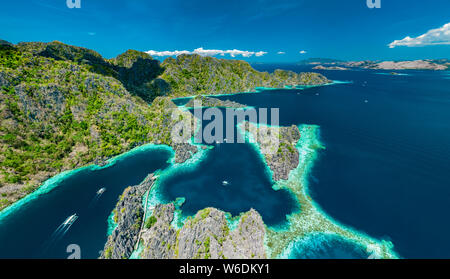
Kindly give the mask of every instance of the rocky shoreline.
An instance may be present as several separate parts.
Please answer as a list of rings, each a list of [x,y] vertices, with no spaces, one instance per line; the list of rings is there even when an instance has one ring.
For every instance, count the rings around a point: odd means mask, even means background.
[[[142,231],[142,240],[143,250],[139,258],[146,259],[235,259],[257,259],[266,258],[264,245],[265,227],[260,215],[253,209],[241,216],[238,225],[235,230],[230,230],[229,225],[224,212],[213,208],[207,208],[198,212],[194,217],[189,217],[182,228],[177,230],[171,225],[175,208],[173,204],[160,205],[155,206],[153,214],[156,220],[153,226],[146,228]]]
[[[297,167],[299,163],[299,153],[296,147],[295,147],[301,136],[298,127],[294,125],[287,127],[272,127],[262,126],[258,127],[250,122],[243,122],[240,126],[245,132],[249,132],[251,136],[256,142],[268,166],[272,172],[272,181],[287,180],[289,177],[289,173]]]
[[[117,226],[109,237],[100,258],[107,259],[121,259],[130,257],[138,241],[142,247],[139,257],[141,259],[262,259],[267,257],[264,245],[265,233],[265,226],[261,217],[258,212],[252,209],[240,216],[237,227],[232,231],[224,212],[214,208],[207,208],[200,211],[193,217],[188,217],[182,228],[177,229],[171,224],[174,219],[175,207],[173,203],[156,205],[151,216],[146,219],[141,231],[138,229],[143,215],[141,200],[143,194],[148,186],[145,182],[140,185],[131,187],[125,191],[115,210],[115,214],[117,221]]]
[[[114,221],[117,226],[109,237],[100,257],[103,259],[121,259],[130,257],[136,245],[144,216],[144,209],[142,205],[142,198],[145,192],[149,190],[153,183],[153,175],[151,174],[140,184],[135,186],[131,186],[125,189],[118,202],[114,210]]]
[[[205,107],[211,107],[232,108],[245,108],[249,106],[245,105],[233,101],[227,100],[222,100],[215,98],[203,96],[195,96],[184,106],[188,108]]]

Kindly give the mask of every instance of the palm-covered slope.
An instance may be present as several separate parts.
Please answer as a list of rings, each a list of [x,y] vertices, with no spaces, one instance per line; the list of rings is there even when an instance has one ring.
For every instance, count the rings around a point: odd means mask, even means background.
[[[174,122],[171,111],[177,107],[170,101],[170,97],[203,94],[214,94],[250,91],[259,86],[282,87],[286,85],[315,83],[319,84],[328,82],[327,78],[315,73],[301,74],[278,70],[272,74],[257,72],[245,61],[223,60],[195,55],[183,55],[175,59],[169,58],[161,64],[146,53],[130,50],[108,61],[95,51],[58,42],[44,43],[22,43],[14,45],[0,39],[0,209],[8,205],[38,187],[43,181],[59,172],[104,160],[145,143],[168,144],[176,150],[176,162],[186,161],[197,149],[188,144],[174,144],[170,136]]]

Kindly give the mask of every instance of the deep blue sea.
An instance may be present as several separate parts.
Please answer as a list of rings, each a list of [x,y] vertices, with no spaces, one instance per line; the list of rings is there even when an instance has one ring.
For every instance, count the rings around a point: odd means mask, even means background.
[[[450,199],[450,87],[449,72],[407,71],[408,75],[382,75],[378,71],[324,71],[329,79],[352,82],[302,90],[277,90],[221,97],[259,108],[280,108],[280,125],[320,124],[320,138],[326,147],[320,154],[309,178],[309,190],[312,197],[325,213],[338,221],[374,237],[392,240],[396,252],[404,258],[450,258],[450,224],[448,218]],[[137,184],[150,172],[168,167],[169,152],[149,150],[125,157],[112,166],[99,170],[83,170],[63,180],[58,187],[5,218],[0,224],[0,258],[28,258],[32,257],[65,258],[67,244],[80,244],[82,258],[96,258],[106,241],[107,219],[125,187]],[[204,207],[215,206],[236,215],[251,208],[257,209],[267,224],[272,225],[282,222],[285,215],[297,209],[287,192],[272,190],[270,180],[256,152],[248,144],[219,144],[196,167],[167,177],[162,182],[164,194],[168,200],[178,197],[187,197],[182,209],[184,214],[189,215]],[[291,258],[365,258],[365,253],[338,239],[324,240],[320,238],[305,246],[299,243]],[[50,241],[53,233],[67,217],[75,213],[80,217],[64,235]],[[280,68],[304,71],[304,67],[292,65],[253,65],[256,69],[269,71]],[[108,188],[104,194],[96,199],[96,191],[102,187]],[[229,182],[225,187],[223,181]]]
[[[292,196],[285,190],[273,191],[272,186],[272,181],[267,172],[264,164],[256,152],[249,144],[235,143],[218,144],[208,153],[207,157],[198,164],[195,169],[183,171],[166,177],[162,177],[160,182],[163,196],[169,202],[181,197],[185,197],[185,202],[181,208],[184,216],[192,216],[198,211],[207,207],[214,207],[236,216],[253,208],[257,210],[261,215],[265,224],[273,226],[285,224],[286,216],[299,208]]]
[[[108,218],[115,206],[119,197],[126,187],[136,185],[143,181],[147,175],[157,170],[168,166],[167,162],[172,154],[167,150],[145,150],[119,159],[114,165],[102,169],[92,170],[87,168],[64,178],[58,186],[48,193],[28,203],[19,210],[0,221],[0,258],[66,258],[70,255],[66,250],[68,245],[73,244],[79,245],[82,258],[97,258],[107,240]],[[59,227],[68,217],[75,213],[80,217],[68,228]],[[101,188],[107,188],[103,195],[97,195],[97,191]]]
[[[447,220],[450,212],[450,89],[449,72],[417,71],[404,71],[409,75],[381,75],[379,71],[322,71],[326,76],[333,80],[352,81],[352,84],[344,84],[307,89],[297,94],[287,91],[271,92],[252,99],[250,95],[237,95],[230,99],[257,107],[261,106],[280,107],[280,124],[304,123],[321,125],[321,140],[327,148],[320,156],[313,169],[310,181],[310,194],[326,213],[344,224],[349,225],[372,236],[391,240],[400,256],[407,258],[450,258],[450,224]],[[273,70],[276,66],[254,65],[259,70]],[[277,66],[302,72],[306,69],[297,66]]]

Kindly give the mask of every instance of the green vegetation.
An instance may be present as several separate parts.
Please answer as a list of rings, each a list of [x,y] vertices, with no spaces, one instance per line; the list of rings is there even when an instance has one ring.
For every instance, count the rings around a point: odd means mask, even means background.
[[[298,74],[291,71],[277,70],[272,74],[265,72],[259,72],[254,69],[245,61],[219,59],[211,57],[203,57],[199,55],[181,55],[176,58],[167,58],[162,64],[165,72],[159,77],[165,80],[171,87],[171,95],[176,96],[209,95],[224,94],[253,91],[257,87],[267,87],[282,88],[287,85],[301,85],[322,84],[330,82],[323,76],[316,73],[306,73]]]
[[[171,119],[175,105],[170,101],[170,97],[187,95],[227,93],[248,91],[260,86],[282,87],[286,84],[300,82],[300,75],[290,72],[278,71],[274,74],[260,73],[243,61],[223,60],[195,55],[181,55],[177,59],[169,58],[161,64],[146,53],[130,50],[108,61],[95,51],[58,42],[44,43],[21,43],[15,46],[2,41],[0,45],[0,193],[6,193],[0,204],[1,209],[37,188],[43,181],[60,172],[94,163],[102,163],[114,156],[146,143],[155,143],[173,146],[170,136],[175,120]],[[187,117],[179,116],[184,121],[189,121]],[[310,74],[321,79],[317,74]]]
[[[210,237],[207,237],[203,243],[204,249],[204,256],[205,254],[204,258],[206,259],[209,259],[211,257],[210,250]]]
[[[120,79],[127,72],[119,65],[133,62],[122,62],[128,55],[123,55],[117,65],[112,64],[90,50],[69,46],[56,42],[50,44],[34,43],[24,43],[14,47],[0,46],[0,193],[4,185],[19,185],[21,190],[10,192],[0,204],[0,209],[37,188],[45,179],[62,171],[82,166],[94,162],[100,162],[147,142],[159,142],[170,145],[170,123],[171,109],[176,106],[166,98],[157,97],[150,106],[141,97],[125,88],[131,84],[124,78]],[[153,61],[148,55],[142,54],[145,59]],[[128,61],[134,61],[132,56]]]
[[[109,246],[106,250],[105,248],[104,256],[105,254],[105,259],[110,259],[112,255],[113,246]]]
[[[150,229],[157,221],[157,218],[156,217],[152,215],[153,216],[151,216],[147,219],[145,223],[145,227],[146,229]]]
[[[202,220],[209,216],[209,215],[211,212],[211,208],[207,208],[203,210],[202,210],[199,212],[200,216],[200,217]]]

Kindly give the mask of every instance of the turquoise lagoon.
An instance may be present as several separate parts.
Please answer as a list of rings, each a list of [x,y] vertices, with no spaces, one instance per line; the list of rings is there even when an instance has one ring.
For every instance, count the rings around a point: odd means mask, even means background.
[[[327,148],[320,152],[306,179],[308,193],[322,212],[340,223],[372,237],[391,241],[400,256],[408,258],[450,258],[450,225],[446,222],[450,197],[450,171],[448,160],[450,153],[450,91],[450,81],[444,73],[416,71],[407,76],[387,75],[374,75],[375,71],[323,71],[331,79],[353,81],[349,83],[295,90],[263,90],[257,93],[219,96],[257,108],[280,108],[280,125],[314,124],[320,126],[320,140]],[[140,148],[124,155],[105,167],[92,166],[65,173],[49,181],[33,195],[0,213],[0,258],[65,258],[67,244],[79,244],[82,258],[97,258],[106,240],[109,217],[119,196],[126,187],[140,183],[149,173],[160,170],[157,198],[166,201],[185,199],[180,208],[181,219],[205,207],[214,206],[228,212],[233,216],[252,208],[259,210],[266,224],[273,229],[282,225],[288,215],[302,210],[287,190],[275,191],[266,166],[257,152],[247,144],[213,144],[196,161],[183,165],[172,165],[173,152],[167,148]],[[366,250],[340,237],[312,234],[292,242],[285,256],[293,258],[365,258],[369,256]],[[54,231],[71,215],[76,213],[80,217],[64,234],[52,238]],[[98,198],[96,192],[102,186],[108,190]],[[271,66],[261,65],[259,70],[272,70]],[[291,70],[300,70],[296,65]]]

